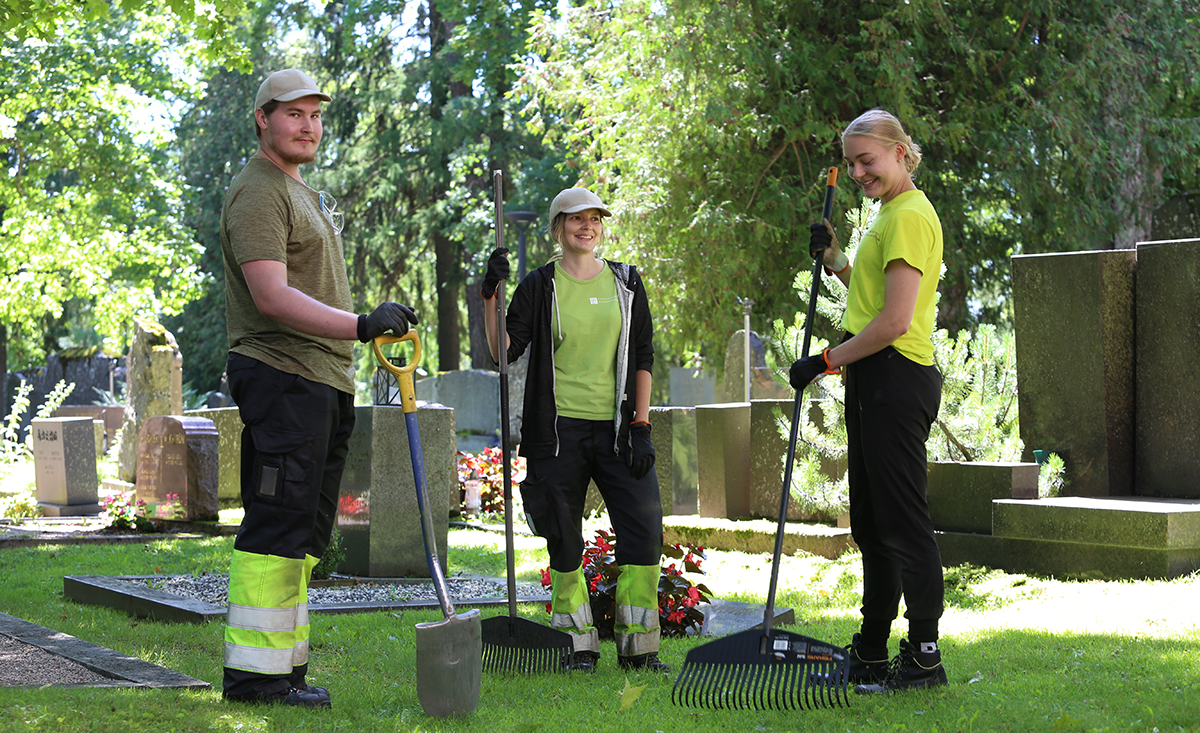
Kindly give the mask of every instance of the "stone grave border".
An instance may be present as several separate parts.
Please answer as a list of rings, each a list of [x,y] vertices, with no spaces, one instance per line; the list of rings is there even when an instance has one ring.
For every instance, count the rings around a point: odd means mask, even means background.
[[[207,690],[212,687],[209,683],[171,670],[6,614],[0,613],[0,634],[76,663],[110,679],[110,683],[72,685],[66,687],[139,688]]]

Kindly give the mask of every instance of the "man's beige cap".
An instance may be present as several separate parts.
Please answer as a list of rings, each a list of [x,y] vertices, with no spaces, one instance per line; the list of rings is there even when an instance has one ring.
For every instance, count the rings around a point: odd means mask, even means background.
[[[316,96],[326,102],[333,101],[330,96],[318,90],[316,83],[309,75],[297,69],[285,69],[271,74],[262,82],[255,99],[255,110],[272,101],[288,102],[307,96]]]

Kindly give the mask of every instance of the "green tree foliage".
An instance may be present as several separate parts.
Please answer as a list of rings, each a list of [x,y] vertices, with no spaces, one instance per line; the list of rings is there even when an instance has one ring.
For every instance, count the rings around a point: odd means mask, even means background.
[[[0,268],[5,286],[0,292],[0,323],[5,324],[8,338],[36,341],[39,323],[62,316],[64,305],[74,302],[73,312],[93,320],[97,331],[119,346],[127,334],[127,324],[134,312],[173,313],[196,294],[202,278],[196,266],[197,249],[191,245],[178,215],[179,189],[163,139],[139,129],[136,120],[145,117],[147,100],[163,100],[177,88],[163,57],[171,36],[169,26],[151,19],[116,18],[82,25],[71,20],[60,23],[52,40],[6,41],[0,49],[6,72],[0,76],[0,158],[4,163],[0,184]],[[40,356],[34,348],[25,351],[35,358]]]
[[[184,27],[189,38],[196,41],[192,49],[208,61],[219,60],[243,66],[242,47],[232,41],[230,27],[245,9],[245,0],[169,0],[165,3],[151,0],[12,0],[0,5],[0,30],[9,41],[20,45],[28,39],[52,42],[79,25],[95,26],[107,23],[117,16],[159,10],[168,10],[176,23]]]
[[[685,0],[669,4],[638,0],[616,4],[594,0],[571,10],[564,25],[547,16],[536,27],[534,41],[541,60],[527,63],[519,90],[535,99],[528,113],[548,138],[571,148],[587,182],[606,191],[619,213],[619,249],[643,265],[661,324],[658,333],[670,352],[681,356],[701,341],[709,351],[721,348],[737,311],[735,296],[752,296],[760,314],[788,319],[797,307],[790,287],[793,275],[807,261],[808,224],[818,218],[824,169],[840,160],[840,130],[867,107],[883,106],[899,114],[927,154],[916,183],[928,192],[943,221],[946,248],[940,324],[954,331],[978,321],[1001,321],[1008,307],[1008,258],[1014,253],[1131,246],[1148,227],[1149,213],[1178,186],[1197,182],[1199,32],[1195,0],[1120,3],[1107,0],[831,2]],[[837,208],[855,205],[854,187],[842,182]]]

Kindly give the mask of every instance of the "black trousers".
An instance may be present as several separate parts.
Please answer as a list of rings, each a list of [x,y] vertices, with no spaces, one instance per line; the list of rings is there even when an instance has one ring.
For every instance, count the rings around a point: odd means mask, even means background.
[[[926,441],[940,406],[942,378],[936,367],[917,364],[890,347],[847,366],[846,423],[849,438],[848,469],[851,533],[863,556],[864,586],[862,611],[863,619],[889,623],[896,617],[902,593],[909,621],[935,621],[942,615],[944,596],[942,566],[926,499],[927,475]]]
[[[623,456],[614,453],[615,429],[612,421],[592,421],[559,416],[557,420],[559,447],[558,456],[528,459],[527,476],[519,488],[533,532],[546,539],[551,568],[558,572],[572,572],[580,566],[584,545],[581,526],[589,479],[594,480],[604,500],[617,538],[615,554],[618,565],[659,565],[662,549],[662,509],[656,473],[652,470],[640,479],[634,478]]]
[[[303,560],[307,554],[320,559],[328,546],[336,517],[340,486],[355,420],[354,397],[335,388],[281,371],[248,356],[230,353],[227,366],[230,389],[244,424],[241,449],[241,493],[245,514],[234,545],[237,551]],[[295,667],[285,678],[225,667],[223,685],[226,696],[239,697],[274,693],[303,683],[308,664]]]

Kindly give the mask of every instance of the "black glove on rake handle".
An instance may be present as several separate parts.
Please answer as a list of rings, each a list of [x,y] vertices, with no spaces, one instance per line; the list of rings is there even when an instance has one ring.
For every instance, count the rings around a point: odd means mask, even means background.
[[[672,692],[673,703],[685,706],[725,709],[745,708],[764,709],[813,709],[849,705],[847,694],[847,649],[802,635],[773,629],[775,598],[802,403],[802,390],[796,391],[769,589],[762,627],[741,632],[692,649],[687,655]],[[815,257],[801,357],[808,356],[822,265],[821,257]],[[831,168],[828,175],[823,218],[829,218],[836,181],[836,168]]]

